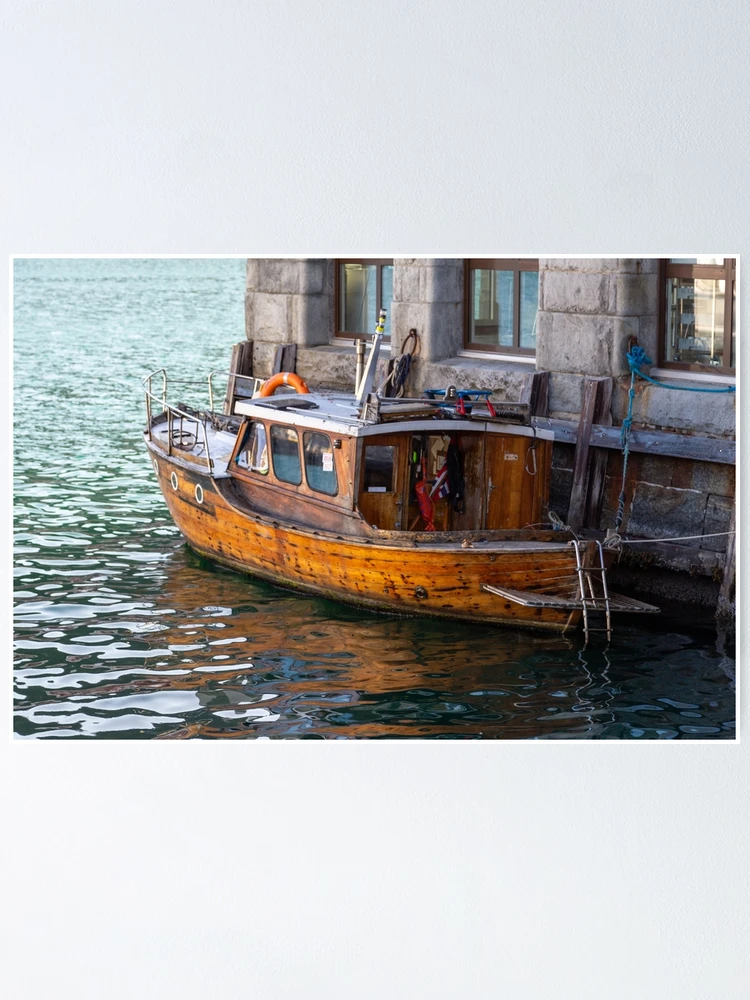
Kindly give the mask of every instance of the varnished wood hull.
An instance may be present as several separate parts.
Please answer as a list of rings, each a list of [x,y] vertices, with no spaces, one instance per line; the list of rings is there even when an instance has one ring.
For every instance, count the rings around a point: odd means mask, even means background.
[[[212,480],[200,466],[192,468],[171,460],[163,452],[149,445],[158,479],[172,517],[192,549],[215,562],[283,586],[383,612],[457,619],[478,623],[511,625],[561,631],[578,625],[581,611],[526,607],[481,590],[483,584],[548,593],[562,592],[575,586],[575,551],[565,543],[517,544],[515,548],[491,541],[471,548],[432,542],[429,533],[421,533],[418,543],[400,544],[391,538],[373,539],[334,535],[275,520],[268,513],[253,513],[232,502],[231,480]]]

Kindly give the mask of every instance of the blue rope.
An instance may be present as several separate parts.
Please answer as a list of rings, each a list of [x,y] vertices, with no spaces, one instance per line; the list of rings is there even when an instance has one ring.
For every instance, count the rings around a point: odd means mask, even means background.
[[[651,360],[640,345],[634,345],[626,355],[631,372],[644,380],[661,387],[683,391],[691,391],[715,393],[734,393],[736,389],[735,385],[721,388],[705,388],[701,387],[670,384],[658,381],[640,371],[641,364],[652,364]]]
[[[627,467],[629,455],[629,438],[632,426],[632,418],[635,393],[635,380],[639,377],[655,385],[670,389],[717,393],[732,393],[736,391],[735,386],[720,388],[705,388],[689,386],[681,386],[660,382],[641,372],[640,368],[642,364],[652,364],[651,360],[640,345],[634,344],[626,355],[631,374],[631,381],[629,393],[628,413],[622,424],[621,433],[621,444],[623,452],[623,471],[622,486],[618,501],[618,507],[615,522],[615,531],[618,533],[624,517],[625,503],[625,491]]]

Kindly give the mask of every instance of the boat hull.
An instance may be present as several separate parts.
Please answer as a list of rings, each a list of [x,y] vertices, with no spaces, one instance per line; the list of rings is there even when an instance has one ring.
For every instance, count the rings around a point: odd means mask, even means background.
[[[580,624],[580,610],[526,607],[483,590],[483,585],[548,593],[575,585],[576,562],[574,549],[563,542],[485,542],[464,548],[458,540],[443,544],[433,541],[428,532],[404,545],[389,539],[365,539],[315,531],[239,507],[231,501],[231,480],[213,480],[203,469],[179,464],[149,444],[154,468],[172,517],[191,548],[211,561],[282,586],[382,612],[456,619],[478,623],[508,625],[563,631]]]

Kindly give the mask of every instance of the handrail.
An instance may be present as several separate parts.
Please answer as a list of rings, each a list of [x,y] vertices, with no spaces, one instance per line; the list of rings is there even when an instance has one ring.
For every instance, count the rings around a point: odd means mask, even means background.
[[[216,375],[236,379],[243,379],[254,382],[253,392],[257,392],[264,380],[253,376],[243,375],[229,371],[212,370],[208,376],[209,402],[210,409],[214,411],[213,377]]]
[[[167,414],[167,454],[172,455],[173,418],[177,416],[180,420],[180,437],[184,432],[184,419],[194,424],[202,429],[206,460],[210,475],[213,475],[214,463],[210,453],[210,448],[206,425],[209,418],[205,416],[201,417],[189,413],[167,402],[168,378],[166,370],[162,368],[150,373],[142,379],[142,386],[145,393],[149,440],[153,440],[152,431],[153,420],[152,413],[152,402],[161,403],[161,412]],[[162,375],[162,389],[160,398],[152,389],[152,381],[157,375]],[[173,380],[173,384],[203,384],[187,381]],[[196,444],[199,437],[196,432]]]
[[[202,417],[187,412],[169,403],[167,398],[170,385],[205,385],[204,381],[174,379],[170,382],[166,369],[160,368],[147,375],[141,380],[146,399],[147,429],[149,440],[153,440],[152,432],[153,416],[153,403],[160,404],[161,412],[167,414],[168,454],[172,454],[173,423],[175,418],[179,418],[179,431],[181,438],[184,432],[184,420],[196,424],[196,445],[198,441],[197,427],[202,428],[206,459],[210,474],[213,474],[214,464],[210,451],[207,424],[211,418],[207,414]],[[236,379],[243,379],[254,383],[253,388],[255,392],[264,381],[256,377],[212,369],[208,376],[209,414],[215,413],[213,379],[216,375]],[[153,381],[161,376],[161,392],[154,391]]]

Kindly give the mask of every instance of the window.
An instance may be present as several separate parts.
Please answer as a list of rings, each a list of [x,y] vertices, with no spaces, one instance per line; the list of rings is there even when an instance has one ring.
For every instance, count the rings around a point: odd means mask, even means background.
[[[395,448],[391,446],[366,445],[365,450],[363,492],[375,492],[388,493],[393,492],[394,472],[394,458]]]
[[[271,425],[271,450],[275,475],[278,480],[296,485],[300,484],[302,480],[298,436],[294,428],[277,425]]]
[[[536,332],[538,307],[539,265],[536,259],[471,259],[467,261],[466,296],[467,320],[465,345],[468,349],[533,356],[536,349]]]
[[[334,460],[333,450],[330,439],[327,435],[316,432],[306,432],[303,439],[304,445],[304,458],[307,483],[312,490],[334,496],[337,492],[337,479]]]
[[[374,334],[381,308],[386,310],[385,338],[389,338],[391,330],[391,308],[393,296],[393,260],[372,259],[336,260],[336,336],[360,338]]]
[[[662,263],[662,290],[663,356],[661,360],[665,366],[700,371],[731,374],[735,368],[736,332],[735,325],[736,259],[702,256],[693,258],[672,258]]]
[[[262,423],[251,422],[247,425],[241,447],[236,457],[236,462],[239,466],[264,475],[268,473],[269,469],[266,432],[265,427]]]

